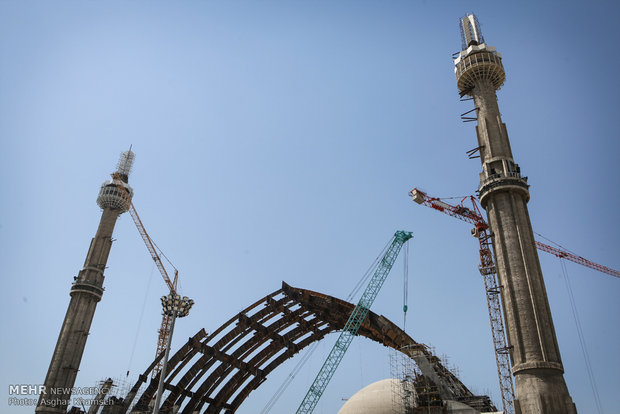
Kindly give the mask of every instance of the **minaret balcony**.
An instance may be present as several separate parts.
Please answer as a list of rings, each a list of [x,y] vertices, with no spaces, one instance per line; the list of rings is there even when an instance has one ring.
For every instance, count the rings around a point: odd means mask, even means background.
[[[498,53],[488,50],[489,48],[459,57],[455,61],[455,72],[459,91],[463,92],[473,89],[476,83],[485,80],[490,81],[496,90],[502,86],[505,80],[505,72],[502,63],[501,57]]]
[[[102,286],[92,283],[84,281],[77,281],[72,284],[72,286],[70,294],[72,297],[74,293],[82,292],[93,295],[97,301],[101,300],[104,290]]]
[[[493,174],[481,179],[480,186],[478,191],[480,200],[482,207],[486,206],[487,197],[493,193],[500,191],[516,191],[522,193],[527,202],[530,198],[527,181],[527,177],[522,177],[520,173],[516,172],[502,172]]]

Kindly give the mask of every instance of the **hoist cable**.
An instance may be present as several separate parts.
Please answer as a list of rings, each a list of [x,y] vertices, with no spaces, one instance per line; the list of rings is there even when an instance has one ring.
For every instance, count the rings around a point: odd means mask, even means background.
[[[287,388],[295,377],[301,370],[310,357],[318,347],[320,341],[316,341],[310,345],[308,352],[305,353],[300,360],[295,366],[291,372],[286,378],[259,414],[265,414],[269,413],[278,400],[284,393]]]
[[[598,413],[602,414],[602,409],[598,390],[593,373],[590,360],[585,341],[573,293],[569,278],[567,272],[565,261],[560,258],[561,265],[565,283],[568,291],[569,300],[574,319],[578,334],[580,344],[586,367],[586,369],[591,387],[593,392],[594,398]]]
[[[534,231],[535,234],[544,239],[550,243],[565,251],[566,252],[576,255],[576,253],[575,253],[563,246],[558,243],[555,242],[537,232]]]
[[[346,299],[347,301],[351,301],[357,294],[364,285],[365,287],[367,281],[374,272],[378,265],[380,260],[384,256],[386,251],[393,241],[393,237],[391,237],[382,250],[369,267],[362,277],[357,283],[353,289],[349,294]]]
[[[127,369],[127,377],[129,374],[130,370],[137,343],[140,332],[141,327],[148,296],[149,294],[150,287],[154,272],[155,268],[155,262],[153,262],[151,272],[147,284],[144,298],[143,302],[142,307],[138,321],[138,325],[136,329],[136,334],[133,343],[132,349],[131,351]]]

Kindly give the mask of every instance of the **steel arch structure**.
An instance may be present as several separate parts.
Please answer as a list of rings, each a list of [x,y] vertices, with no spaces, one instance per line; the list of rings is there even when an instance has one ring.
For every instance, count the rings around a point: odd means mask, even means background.
[[[307,346],[328,334],[342,329],[354,307],[351,303],[320,293],[292,287],[283,282],[282,288],[264,297],[240,312],[208,336],[203,328],[185,344],[170,358],[164,387],[169,393],[160,405],[163,413],[177,411],[184,414],[203,413],[234,413],[252,391],[256,390],[273,370]],[[398,350],[407,348],[413,359],[424,358],[425,364],[418,364],[423,373],[442,383],[454,399],[465,401],[479,400],[452,373],[442,366],[438,358],[432,355],[425,345],[417,343],[403,331],[385,317],[370,312],[357,334]],[[151,412],[149,405],[156,393],[159,375],[152,379],[139,396],[138,391],[147,381],[151,372],[162,357],[163,352],[147,369],[124,398],[115,402],[115,409],[109,405],[110,412],[126,413],[132,406],[131,413]]]

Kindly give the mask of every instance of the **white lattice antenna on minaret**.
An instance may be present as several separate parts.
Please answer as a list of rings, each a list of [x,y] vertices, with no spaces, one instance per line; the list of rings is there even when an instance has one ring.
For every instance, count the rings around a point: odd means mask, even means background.
[[[120,175],[124,175],[129,176],[131,171],[135,155],[131,150],[131,146],[128,151],[123,152],[120,158],[117,168],[117,173]]]
[[[480,28],[480,24],[477,18],[474,14],[467,14],[465,17],[461,18],[459,23],[460,25],[462,45],[462,49],[466,49],[472,45],[479,45],[484,43],[484,39]]]

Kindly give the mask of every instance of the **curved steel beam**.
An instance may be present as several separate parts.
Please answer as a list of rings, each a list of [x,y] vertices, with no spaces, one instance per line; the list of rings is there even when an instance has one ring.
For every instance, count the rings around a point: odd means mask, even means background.
[[[179,409],[179,413],[190,414],[197,412],[214,413],[234,413],[252,391],[259,387],[270,373],[282,363],[312,343],[321,339],[329,333],[342,329],[355,305],[321,293],[292,287],[283,282],[282,288],[266,296],[240,312],[208,336],[202,329],[170,358],[164,388],[170,392],[162,404],[160,412],[164,413]],[[406,352],[416,361],[423,374],[440,383],[445,394],[454,399],[468,400],[475,397],[452,373],[442,366],[438,358],[432,355],[425,345],[417,343],[403,331],[385,317],[370,312],[357,334],[397,350]],[[148,407],[155,394],[160,376],[155,376],[148,385],[131,411],[137,413],[150,411]],[[130,407],[138,390],[162,356],[161,354],[143,374],[124,400],[124,413]]]

